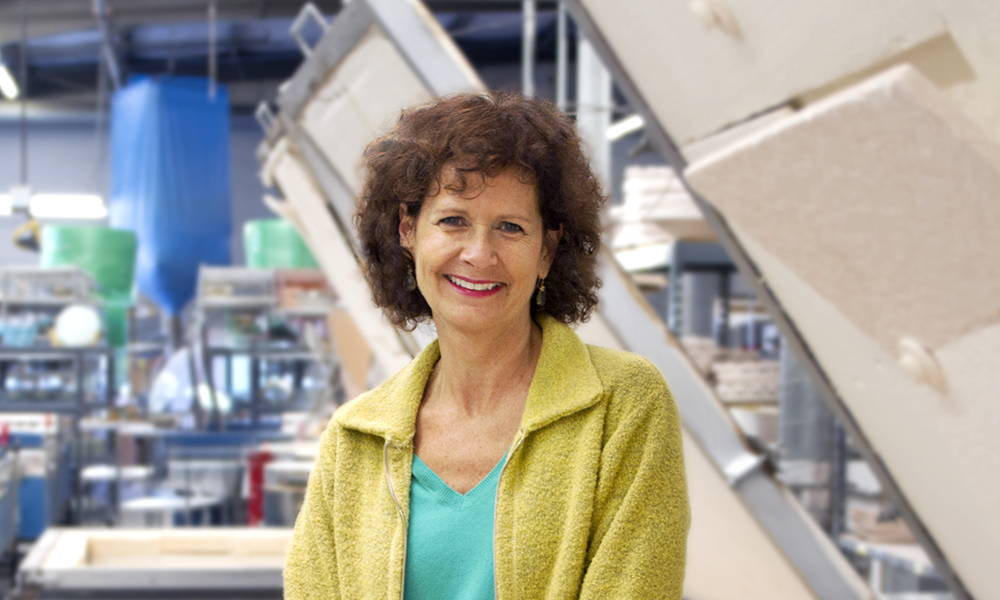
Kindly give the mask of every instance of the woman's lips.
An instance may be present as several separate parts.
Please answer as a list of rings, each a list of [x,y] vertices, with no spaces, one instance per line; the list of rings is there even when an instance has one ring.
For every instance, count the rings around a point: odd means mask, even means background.
[[[447,273],[446,277],[457,279],[467,282],[475,284],[499,284],[501,283],[493,280],[479,280]]]
[[[488,280],[478,280],[452,275],[445,275],[445,278],[454,289],[466,295],[473,297],[484,297],[493,295],[500,291],[505,286],[502,283]],[[470,289],[456,283],[456,280],[480,286],[490,284],[496,284],[492,287],[487,289]]]

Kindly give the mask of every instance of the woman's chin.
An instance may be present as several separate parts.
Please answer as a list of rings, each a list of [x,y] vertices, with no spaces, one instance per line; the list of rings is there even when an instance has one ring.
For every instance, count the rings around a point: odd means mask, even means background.
[[[456,331],[479,333],[508,330],[523,317],[524,322],[530,321],[530,311],[525,310],[523,315],[515,315],[493,311],[484,310],[478,307],[453,307],[448,310],[433,311],[435,325],[439,332],[450,329]]]

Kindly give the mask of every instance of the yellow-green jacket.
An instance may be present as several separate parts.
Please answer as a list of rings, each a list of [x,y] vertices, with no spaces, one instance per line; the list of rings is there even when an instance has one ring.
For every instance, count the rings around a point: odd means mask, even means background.
[[[498,599],[681,599],[689,515],[677,410],[661,375],[647,360],[633,354],[585,345],[569,327],[543,315],[543,345],[519,430],[498,485],[494,536],[495,578]],[[284,576],[286,599],[394,599],[402,597],[414,423],[426,382],[440,354],[435,341],[397,375],[338,409],[323,435],[319,457],[312,472],[287,559]]]

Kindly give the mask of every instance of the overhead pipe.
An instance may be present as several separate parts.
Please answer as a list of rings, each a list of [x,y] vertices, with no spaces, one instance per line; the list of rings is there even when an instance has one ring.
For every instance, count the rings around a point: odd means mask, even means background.
[[[216,97],[217,75],[217,33],[216,29],[217,21],[217,17],[216,0],[210,0],[208,8],[208,79],[209,99],[213,101]]]
[[[115,53],[110,24],[110,9],[105,0],[93,0],[93,10],[101,36],[102,42],[102,54],[106,62],[113,86],[115,90],[121,88],[121,72]]]
[[[522,12],[523,16],[522,55],[522,93],[528,97],[534,96],[534,75],[535,43],[537,24],[536,0],[524,0]]]
[[[556,65],[556,103],[558,108],[562,111],[566,112],[568,103],[567,96],[568,53],[567,34],[567,14],[565,4],[565,0],[559,0],[557,11]]]

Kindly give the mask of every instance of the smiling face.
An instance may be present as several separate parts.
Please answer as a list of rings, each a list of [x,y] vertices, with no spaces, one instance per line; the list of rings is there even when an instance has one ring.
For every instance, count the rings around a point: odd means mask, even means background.
[[[508,169],[476,186],[476,175],[471,176],[469,188],[464,193],[450,192],[444,184],[436,194],[425,199],[417,217],[408,216],[401,205],[400,241],[413,257],[418,288],[431,308],[434,321],[439,331],[445,328],[482,332],[527,326],[530,320],[530,304],[537,280],[547,275],[558,240],[558,232],[544,230],[535,184],[522,180],[517,171]]]

